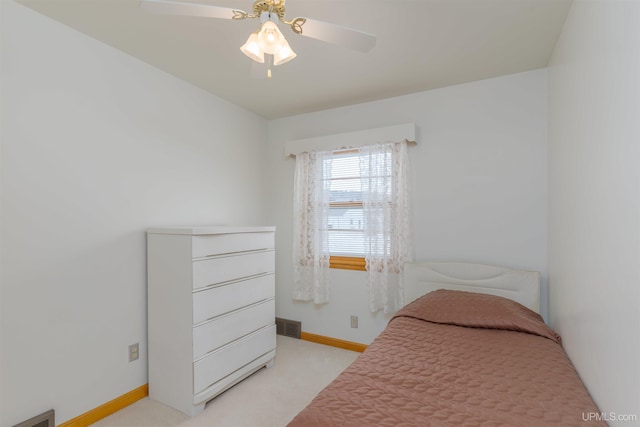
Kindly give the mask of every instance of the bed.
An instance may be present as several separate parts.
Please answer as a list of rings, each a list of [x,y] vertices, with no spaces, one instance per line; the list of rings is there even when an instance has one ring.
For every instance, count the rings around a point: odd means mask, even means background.
[[[485,265],[464,263],[424,262],[407,264],[405,271],[405,306],[394,315],[385,329],[359,357],[290,422],[289,427],[340,426],[588,426],[607,425],[590,415],[599,412],[562,348],[560,337],[544,324],[539,314],[539,273]]]

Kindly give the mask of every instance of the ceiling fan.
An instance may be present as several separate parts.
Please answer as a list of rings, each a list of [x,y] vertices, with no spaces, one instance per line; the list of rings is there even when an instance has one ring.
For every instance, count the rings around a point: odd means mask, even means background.
[[[260,19],[260,28],[251,34],[246,43],[239,49],[256,63],[267,64],[267,77],[271,78],[271,67],[283,64],[293,59],[297,56],[278,27],[277,21],[289,26],[295,34],[339,45],[362,52],[368,52],[375,46],[376,36],[338,25],[312,19],[300,17],[290,20],[286,19],[285,0],[257,0],[253,3],[252,14],[241,10],[205,4],[193,3],[171,0],[141,0],[140,7],[151,12],[165,14],[237,20],[252,19]]]

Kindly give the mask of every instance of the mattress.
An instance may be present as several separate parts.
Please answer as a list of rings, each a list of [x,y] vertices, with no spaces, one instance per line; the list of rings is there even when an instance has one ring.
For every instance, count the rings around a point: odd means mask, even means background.
[[[290,422],[289,427],[340,426],[587,426],[607,425],[599,420],[586,421],[590,413],[599,412],[562,347],[560,337],[546,325],[538,314],[506,298],[459,291],[440,290],[429,293],[403,308],[392,318],[387,327],[358,359],[316,396],[314,400]]]

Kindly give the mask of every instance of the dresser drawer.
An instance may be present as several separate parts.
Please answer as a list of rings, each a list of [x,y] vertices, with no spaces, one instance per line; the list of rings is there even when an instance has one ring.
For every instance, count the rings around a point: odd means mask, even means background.
[[[238,338],[249,334],[265,326],[274,324],[275,320],[275,306],[273,298],[260,303],[243,308],[219,317],[194,328],[193,334],[194,360],[199,358],[207,353],[220,347]]]
[[[276,344],[275,325],[271,325],[260,330],[217,350],[194,363],[193,367],[194,387],[194,395],[228,375],[262,355],[275,348]]]
[[[192,237],[192,254],[193,258],[205,257],[215,255],[267,249],[274,249],[274,232],[263,232],[259,233],[245,233],[223,234],[196,236]]]
[[[220,283],[234,280],[265,273],[274,273],[275,257],[274,251],[261,251],[263,252],[248,253],[219,257],[208,259],[193,261],[193,289],[196,289]]]
[[[193,325],[240,308],[275,296],[275,281],[274,274],[267,274],[269,275],[260,276],[245,280],[222,285],[199,291],[193,293]]]

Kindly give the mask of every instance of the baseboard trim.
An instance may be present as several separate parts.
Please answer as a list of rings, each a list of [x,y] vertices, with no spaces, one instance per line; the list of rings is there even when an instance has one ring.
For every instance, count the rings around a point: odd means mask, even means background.
[[[148,383],[141,386],[89,411],[63,423],[58,425],[58,427],[86,427],[120,410],[145,397],[148,396]]]
[[[340,348],[358,352],[362,352],[366,350],[368,346],[364,344],[324,336],[302,331],[301,334],[300,339],[322,344]]]

